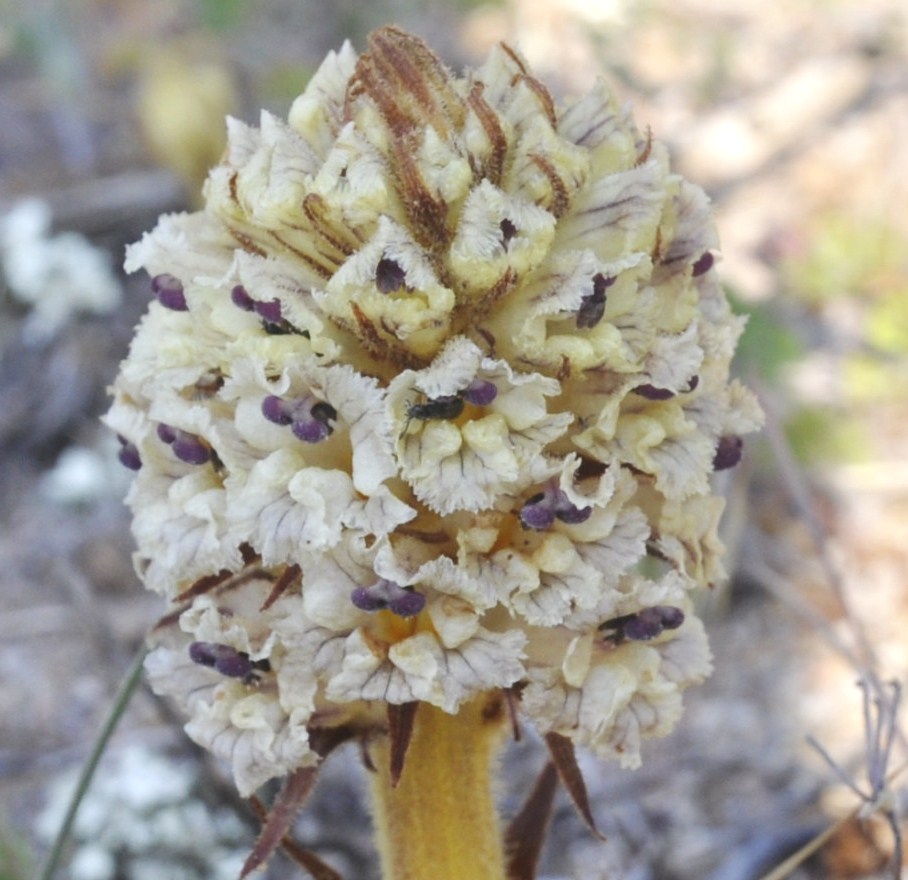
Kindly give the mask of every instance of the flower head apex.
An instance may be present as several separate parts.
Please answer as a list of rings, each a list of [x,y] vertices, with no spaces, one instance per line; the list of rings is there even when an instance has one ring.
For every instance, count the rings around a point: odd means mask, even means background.
[[[643,737],[666,734],[678,716],[682,690],[709,672],[709,652],[690,594],[721,576],[721,546],[715,532],[722,506],[711,475],[735,465],[762,416],[751,394],[729,377],[729,364],[743,321],[732,314],[716,278],[718,244],[704,193],[670,170],[666,149],[639,130],[602,82],[581,100],[560,106],[515,50],[501,44],[478,69],[454,76],[420,39],[391,26],[375,32],[359,57],[349,45],[328,56],[284,121],[265,112],[258,128],[230,119],[226,155],[208,177],[202,211],[166,217],[127,252],[127,269],[148,272],[150,305],[114,386],[107,422],[120,438],[120,460],[136,474],[130,496],[141,577],[173,604],[149,663],[154,688],[182,701],[193,737],[229,760],[245,794],[265,780],[318,762],[325,730],[385,726],[388,704],[430,703],[448,714],[487,691],[511,689],[524,714],[541,728],[635,764]]]

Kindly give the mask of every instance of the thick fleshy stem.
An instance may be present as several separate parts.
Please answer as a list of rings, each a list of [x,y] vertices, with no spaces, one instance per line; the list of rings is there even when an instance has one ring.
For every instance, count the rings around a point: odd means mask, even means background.
[[[377,840],[385,880],[505,880],[503,845],[491,782],[495,757],[504,737],[506,715],[499,695],[486,694],[461,707],[455,716],[426,703],[419,704],[402,774],[396,786],[392,780],[390,742],[386,739],[375,746],[371,756],[378,772],[372,774],[372,798]]]
[[[352,591],[350,598],[353,604],[361,610],[369,612],[386,609],[403,618],[415,616],[424,608],[426,600],[425,596],[411,588],[403,587],[392,581],[386,579],[382,579],[369,587],[358,587]]]
[[[296,437],[308,443],[316,443],[325,439],[333,433],[334,427],[332,423],[337,420],[337,411],[333,406],[310,395],[299,398],[286,399],[275,395],[269,395],[262,402],[262,412],[266,419],[281,426],[289,426]]]
[[[567,524],[578,524],[587,520],[592,513],[592,507],[578,507],[571,502],[565,492],[558,488],[551,486],[542,492],[529,498],[520,511],[519,518],[524,528],[536,530],[543,530],[549,528],[557,519]]]

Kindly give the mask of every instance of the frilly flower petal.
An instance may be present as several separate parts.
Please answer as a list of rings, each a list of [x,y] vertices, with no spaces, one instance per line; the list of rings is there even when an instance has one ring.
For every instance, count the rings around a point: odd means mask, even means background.
[[[668,640],[658,644],[628,643],[611,649],[589,644],[578,654],[578,645],[572,645],[562,669],[529,669],[529,683],[521,695],[521,706],[543,731],[554,731],[590,748],[601,757],[617,757],[624,767],[639,766],[642,738],[663,736],[671,729],[681,712],[681,690],[709,674],[711,662],[702,625],[691,617]]]
[[[472,636],[451,649],[446,649],[436,636],[426,632],[421,632],[395,643],[390,648],[371,642],[361,630],[354,631],[347,641],[341,671],[329,681],[326,691],[328,699],[343,702],[355,700],[380,700],[394,705],[422,699],[452,714],[462,702],[491,688],[509,686],[521,678],[525,672],[521,659],[526,637],[518,629],[496,634],[479,626]]]
[[[529,462],[539,457],[546,445],[562,435],[574,417],[568,413],[548,413],[546,398],[558,394],[558,382],[534,373],[516,373],[506,362],[483,358],[477,346],[465,339],[455,337],[425,371],[404,371],[389,385],[388,397],[393,420],[399,431],[397,450],[402,475],[422,502],[443,515],[458,510],[478,511],[492,506],[498,496],[513,490],[526,481]],[[471,382],[478,379],[495,385],[495,397],[484,406],[470,405],[464,396]]]
[[[231,606],[229,615],[204,596],[196,600],[196,605],[184,614],[180,624],[187,635],[171,633],[159,637],[160,643],[146,658],[146,669],[154,692],[175,699],[190,718],[185,730],[195,741],[229,763],[241,795],[249,796],[268,779],[285,775],[293,769],[317,763],[319,757],[310,750],[307,727],[313,708],[317,681],[312,674],[294,683],[294,706],[289,712],[281,702],[272,671],[261,674],[267,681],[250,676],[248,680],[221,674],[218,670],[192,661],[188,647],[192,641],[207,641],[246,653],[255,659],[272,658],[273,667],[280,663],[280,652],[275,650],[277,635],[270,628],[284,612],[277,609],[260,616],[257,603],[268,584],[250,581],[226,600]],[[283,691],[291,692],[285,682]]]

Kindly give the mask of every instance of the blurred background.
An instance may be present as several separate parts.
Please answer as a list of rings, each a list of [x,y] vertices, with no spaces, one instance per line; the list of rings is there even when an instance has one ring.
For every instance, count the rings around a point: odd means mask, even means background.
[[[360,50],[370,29],[393,21],[425,37],[453,68],[477,63],[497,40],[515,43],[558,96],[577,95],[602,74],[672,152],[677,170],[704,186],[714,200],[724,253],[722,271],[735,308],[752,315],[736,365],[765,401],[769,424],[727,484],[730,583],[704,602],[716,657],[715,676],[688,696],[685,720],[669,739],[647,746],[643,769],[630,774],[583,759],[597,821],[609,840],[596,842],[561,798],[539,876],[588,880],[747,880],[760,877],[833,823],[836,831],[791,876],[801,878],[892,878],[893,830],[878,813],[864,822],[850,817],[862,802],[804,738],[814,736],[868,797],[866,728],[878,726],[873,699],[864,713],[860,676],[886,721],[895,714],[889,680],[904,681],[908,665],[908,10],[903,0],[779,0],[742,4],[710,0],[370,0],[0,0],[0,880],[34,878],[65,808],[65,794],[87,753],[133,655],[161,609],[132,574],[128,522],[121,500],[129,480],[115,460],[115,442],[98,426],[109,384],[150,295],[147,279],[122,276],[123,247],[153,225],[159,213],[196,207],[205,169],[220,157],[226,113],[254,122],[261,107],[283,115],[327,51],[348,38]],[[234,877],[254,837],[254,823],[221,774],[191,747],[168,708],[139,688],[88,795],[61,876],[82,880]],[[376,878],[356,752],[332,761],[295,835],[350,880]],[[503,809],[513,815],[545,758],[530,735],[507,758]],[[906,784],[904,740],[899,732],[890,768],[897,803]],[[273,880],[302,874],[278,855],[266,875]]]

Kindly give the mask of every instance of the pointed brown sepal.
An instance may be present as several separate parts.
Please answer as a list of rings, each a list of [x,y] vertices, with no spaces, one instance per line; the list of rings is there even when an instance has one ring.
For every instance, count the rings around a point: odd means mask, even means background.
[[[240,880],[246,877],[257,868],[264,865],[282,843],[296,817],[313,788],[318,776],[319,766],[298,768],[287,777],[281,790],[275,799],[265,818],[261,832],[252,851],[244,863],[240,876]]]
[[[223,583],[234,574],[229,569],[223,569],[215,574],[203,576],[193,582],[190,586],[175,597],[174,602],[182,603],[205,593]]]
[[[412,701],[399,705],[388,704],[388,717],[390,748],[390,778],[392,787],[396,787],[403,772],[406,755],[412,735],[419,701]]]
[[[312,852],[302,847],[294,841],[289,836],[285,836],[281,843],[281,847],[290,859],[307,871],[309,875],[317,880],[343,880],[343,876],[328,865]],[[253,795],[251,802],[254,811],[259,821],[265,821],[267,817],[267,811],[264,805],[257,797]]]
[[[361,732],[352,725],[341,725],[333,727],[314,727],[308,729],[310,747],[320,758],[324,759],[335,749],[358,736]]]
[[[549,760],[537,780],[533,789],[520,811],[510,822],[505,835],[505,850],[507,861],[507,880],[534,880],[538,861],[551,817],[554,798],[558,780],[558,775],[553,762]]]
[[[585,783],[576,760],[574,746],[571,740],[557,733],[551,732],[545,735],[545,740],[550,752],[552,760],[562,782],[579,814],[592,832],[599,838],[605,840],[604,836],[597,830],[591,810]]]
[[[284,570],[274,581],[270,593],[260,608],[260,611],[264,611],[271,607],[277,600],[282,595],[298,580],[301,575],[301,569],[299,565],[295,564],[290,564]]]

